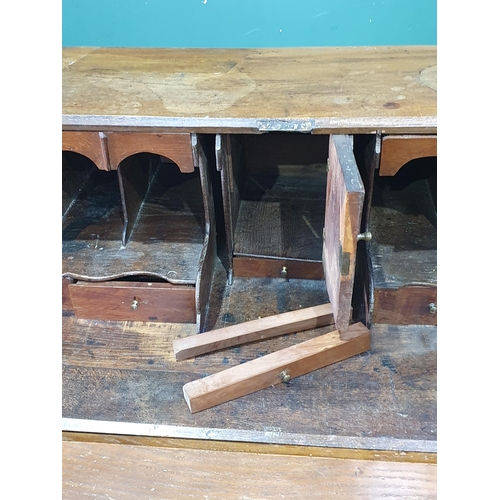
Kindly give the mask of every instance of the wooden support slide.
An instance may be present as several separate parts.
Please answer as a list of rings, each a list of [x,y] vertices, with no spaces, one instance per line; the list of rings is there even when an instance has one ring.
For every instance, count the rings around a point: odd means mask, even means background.
[[[320,305],[271,316],[215,330],[198,335],[176,339],[172,342],[176,361],[183,360],[207,353],[241,344],[305,330],[326,326],[333,323],[333,316],[330,303]]]
[[[350,326],[343,336],[345,340],[341,340],[337,330],[253,360],[212,375],[191,382],[183,386],[184,397],[192,414],[280,383],[359,354],[370,349],[370,332],[361,322]]]

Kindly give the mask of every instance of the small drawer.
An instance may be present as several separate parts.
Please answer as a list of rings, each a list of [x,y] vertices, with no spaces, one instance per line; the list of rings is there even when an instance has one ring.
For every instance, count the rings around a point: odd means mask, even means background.
[[[235,256],[233,260],[233,268],[234,276],[247,278],[257,276],[270,278],[301,279],[320,280],[324,279],[323,267],[321,262],[293,260],[273,259],[239,256]]]
[[[402,325],[409,324],[437,325],[437,287],[433,286],[407,286],[395,289],[379,289],[374,291],[374,309],[372,323],[398,324]]]
[[[118,321],[137,321],[183,323],[196,323],[195,286],[174,285],[167,283],[141,282],[119,282],[115,281],[103,282],[79,282],[68,285],[72,306],[76,316],[82,318]]]

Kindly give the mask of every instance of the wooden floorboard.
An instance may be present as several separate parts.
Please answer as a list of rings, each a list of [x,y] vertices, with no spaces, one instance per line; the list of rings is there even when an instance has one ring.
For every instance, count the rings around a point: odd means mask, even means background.
[[[346,499],[410,498],[419,499],[436,498],[436,464],[380,461],[250,453],[186,449],[179,449],[99,443],[64,441],[62,447],[62,494],[66,500],[85,498],[103,499],[179,499],[198,498],[227,500],[234,499],[288,498],[307,499],[331,498]]]

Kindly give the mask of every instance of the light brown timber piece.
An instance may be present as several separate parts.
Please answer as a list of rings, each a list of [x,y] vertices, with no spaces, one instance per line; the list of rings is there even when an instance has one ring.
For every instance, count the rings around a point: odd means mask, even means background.
[[[370,332],[361,322],[350,326],[345,336],[347,340],[341,340],[337,330],[326,334],[236,366],[184,385],[183,390],[185,399],[192,414],[283,382],[281,374],[286,373],[291,379],[364,352],[370,349]]]
[[[286,498],[305,499],[377,499],[382,498],[401,499],[405,498],[432,499],[437,497],[437,465],[428,463],[406,463],[368,460],[252,453],[195,449],[176,449],[160,447],[62,441],[62,497],[67,500],[84,498],[149,500],[210,498],[227,500],[238,499]]]
[[[177,361],[183,360],[207,353],[250,342],[315,328],[332,324],[333,320],[331,305],[326,304],[275,315],[215,330],[198,335],[175,339],[173,343],[174,354]]]
[[[437,156],[437,136],[433,135],[403,135],[399,136],[386,136],[382,138],[380,165],[379,174],[382,176],[393,176],[407,163],[413,159]]]
[[[240,132],[292,131],[322,133],[437,133],[437,115],[435,75],[437,51],[435,46],[394,46],[390,47],[336,47],[245,49],[91,48],[85,55],[85,48],[64,48],[62,75],[62,124],[64,130],[129,131],[174,131],[221,133]]]
[[[145,152],[157,154],[166,157],[175,163],[183,173],[189,173],[194,171],[194,167],[190,134],[186,133],[172,134],[146,133],[115,132],[108,134],[108,142],[110,162],[113,169],[117,169],[121,161],[125,158],[136,153]]]

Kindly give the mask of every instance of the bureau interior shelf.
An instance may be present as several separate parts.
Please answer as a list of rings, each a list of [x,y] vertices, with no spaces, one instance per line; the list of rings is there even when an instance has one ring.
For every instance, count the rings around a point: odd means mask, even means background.
[[[74,198],[68,201],[69,195],[63,200],[62,245],[63,276],[86,281],[102,281],[133,276],[138,277],[143,276],[176,284],[195,284],[202,252],[204,231],[204,210],[198,169],[193,173],[181,173],[175,163],[163,162],[158,155],[143,153],[132,156],[130,164],[122,163],[117,171],[101,171],[76,153],[63,153],[63,167],[66,171],[63,178],[67,180],[66,193],[74,192]],[[138,202],[137,192],[145,182],[145,197]],[[136,212],[135,217],[128,217],[128,227],[123,213],[127,210]],[[79,189],[75,189],[75,179],[85,179]],[[135,202],[136,207],[127,207],[127,202]],[[134,184],[142,176],[147,179]]]
[[[373,234],[371,245],[371,255],[375,288],[396,288],[411,285],[437,286],[437,210],[436,187],[436,158],[422,158],[408,163],[393,177],[376,176],[374,185],[370,219],[370,229]]]

